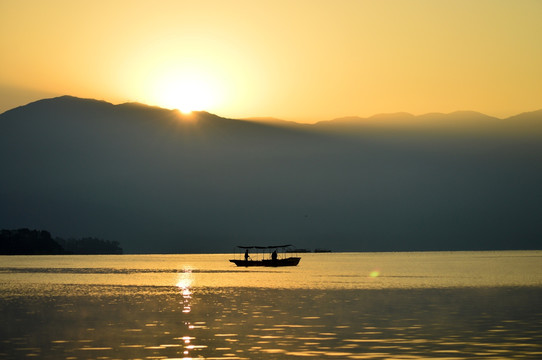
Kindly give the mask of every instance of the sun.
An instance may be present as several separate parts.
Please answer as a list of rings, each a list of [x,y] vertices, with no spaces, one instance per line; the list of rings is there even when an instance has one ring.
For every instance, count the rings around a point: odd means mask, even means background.
[[[164,85],[160,99],[164,106],[168,108],[177,109],[184,113],[189,113],[193,111],[199,111],[208,109],[212,104],[212,89],[206,84],[200,81],[181,81]]]
[[[201,73],[195,72],[173,73],[165,74],[156,80],[153,93],[154,102],[160,106],[171,109],[177,109],[186,114],[190,113],[193,111],[211,110],[217,104],[218,92],[217,87],[212,78]]]

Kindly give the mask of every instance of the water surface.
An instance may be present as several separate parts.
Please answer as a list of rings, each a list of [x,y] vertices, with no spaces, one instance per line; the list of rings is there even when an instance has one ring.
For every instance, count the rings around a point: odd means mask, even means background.
[[[542,353],[542,251],[505,251],[498,252],[355,253],[303,254],[300,266],[292,268],[238,268],[227,261],[231,254],[195,255],[49,256],[22,256],[0,257],[0,311],[2,323],[1,337],[0,358],[85,359],[192,359],[272,359],[319,358],[342,359],[472,359],[541,359]]]

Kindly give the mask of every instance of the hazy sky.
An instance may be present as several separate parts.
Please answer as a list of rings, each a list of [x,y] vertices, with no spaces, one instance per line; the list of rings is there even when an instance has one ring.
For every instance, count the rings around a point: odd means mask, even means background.
[[[436,111],[474,110],[501,117],[542,108],[542,0],[416,0],[342,1],[338,0],[278,1],[120,1],[0,0],[0,112],[40,98],[65,94],[102,99],[115,103],[135,101],[171,108],[204,110],[230,117],[269,116],[300,121],[315,121],[350,115],[368,116],[376,113],[405,111],[417,114]]]

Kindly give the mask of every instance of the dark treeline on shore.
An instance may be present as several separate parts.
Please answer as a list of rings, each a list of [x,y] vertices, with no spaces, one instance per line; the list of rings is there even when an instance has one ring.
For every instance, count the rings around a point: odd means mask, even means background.
[[[8,230],[4,229],[0,231],[0,255],[47,255],[70,254],[122,254],[123,251],[118,242],[89,237],[79,239],[69,238],[71,239],[53,238],[49,232],[44,230],[32,230],[25,228],[24,229]]]

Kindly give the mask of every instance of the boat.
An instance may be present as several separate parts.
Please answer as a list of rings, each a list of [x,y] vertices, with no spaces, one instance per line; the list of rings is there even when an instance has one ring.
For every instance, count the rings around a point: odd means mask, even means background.
[[[229,261],[240,267],[255,267],[259,266],[270,267],[297,266],[299,263],[301,258],[297,256],[290,256],[290,252],[292,245],[277,245],[275,246],[236,246],[241,251],[236,251],[235,254],[234,259],[230,259]]]

